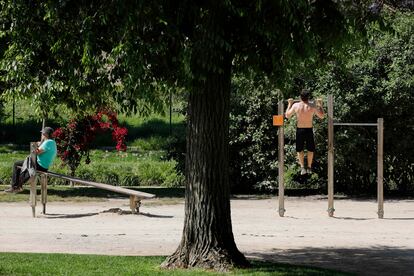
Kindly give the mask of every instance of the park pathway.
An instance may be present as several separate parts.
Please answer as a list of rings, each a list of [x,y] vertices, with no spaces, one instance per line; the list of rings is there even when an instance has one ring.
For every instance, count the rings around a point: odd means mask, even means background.
[[[344,199],[335,201],[335,218],[327,217],[327,200],[322,197],[307,197],[301,198],[291,197],[286,199],[285,206],[287,210],[283,219],[277,215],[277,199],[236,198],[232,200],[232,210],[233,230],[238,248],[250,258],[277,262],[307,265],[328,268],[365,275],[414,275],[414,200],[389,200],[385,202],[385,215],[383,220],[377,219],[375,200],[352,200]],[[52,202],[48,204],[48,214],[31,218],[31,210],[27,203],[0,203],[0,252],[37,252],[124,255],[167,255],[173,253],[180,241],[184,215],[184,203],[172,205],[157,205],[157,200],[144,201],[141,209],[142,215],[120,214],[113,212],[104,212],[118,207],[128,210],[125,200],[111,200],[104,202],[72,203]]]

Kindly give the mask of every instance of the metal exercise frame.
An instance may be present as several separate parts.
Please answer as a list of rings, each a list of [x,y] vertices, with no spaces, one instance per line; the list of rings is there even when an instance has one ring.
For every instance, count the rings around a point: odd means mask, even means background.
[[[384,208],[383,185],[383,142],[384,122],[383,118],[378,118],[376,123],[350,123],[334,122],[333,96],[328,94],[328,215],[333,218],[335,209],[334,208],[334,126],[348,126],[377,127],[377,188],[378,218],[382,219],[384,215]]]
[[[328,215],[333,218],[334,214],[334,135],[334,126],[355,126],[370,127],[372,126],[377,127],[377,191],[378,213],[378,218],[383,218],[384,214],[383,182],[383,140],[384,122],[383,118],[378,118],[377,123],[346,123],[334,122],[333,97],[332,95],[328,95],[327,99],[328,113],[328,189]],[[284,133],[283,122],[278,128],[278,190],[279,194],[278,195],[279,206],[278,211],[280,217],[283,217],[285,212],[284,199]],[[284,116],[284,104],[283,100],[278,102],[278,116]]]

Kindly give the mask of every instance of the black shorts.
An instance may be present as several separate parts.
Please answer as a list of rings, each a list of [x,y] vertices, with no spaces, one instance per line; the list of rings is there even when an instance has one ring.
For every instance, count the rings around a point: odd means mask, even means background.
[[[297,128],[296,131],[296,151],[299,152],[303,151],[305,147],[305,142],[306,144],[306,149],[309,151],[314,152],[315,150],[315,145],[313,133],[313,128]]]

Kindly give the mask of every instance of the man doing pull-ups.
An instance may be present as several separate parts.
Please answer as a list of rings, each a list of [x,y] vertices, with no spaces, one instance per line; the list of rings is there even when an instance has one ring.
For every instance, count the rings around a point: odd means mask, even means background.
[[[312,173],[312,167],[313,157],[315,149],[315,145],[313,131],[313,117],[315,113],[320,119],[324,119],[324,112],[322,106],[322,99],[316,99],[316,104],[309,102],[310,95],[310,91],[306,89],[303,89],[300,94],[301,101],[294,103],[293,99],[288,99],[288,106],[286,112],[286,118],[290,118],[295,113],[297,117],[296,142],[296,148],[298,160],[301,167],[301,175],[304,175],[308,173]],[[307,169],[305,169],[304,162],[304,153],[305,145],[306,143],[307,155]]]

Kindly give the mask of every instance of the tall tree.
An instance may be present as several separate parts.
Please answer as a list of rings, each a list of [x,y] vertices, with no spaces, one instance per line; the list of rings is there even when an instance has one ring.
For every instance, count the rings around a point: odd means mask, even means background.
[[[331,1],[321,0],[305,1],[270,0],[250,1],[211,0],[207,1],[169,1],[165,0],[143,1],[77,1],[73,0],[44,2],[15,0],[11,1],[1,1],[2,15],[15,18],[16,22],[3,27],[11,39],[0,67],[2,79],[9,85],[6,93],[23,93],[38,95],[39,87],[47,87],[52,100],[44,99],[48,103],[64,102],[68,107],[79,110],[113,102],[117,102],[122,108],[135,110],[144,101],[158,108],[166,87],[178,85],[189,91],[188,99],[185,218],[182,240],[176,252],[164,262],[164,267],[203,267],[223,270],[236,266],[247,266],[248,262],[236,246],[232,232],[228,167],[229,96],[232,70],[247,68],[264,71],[270,75],[281,75],[289,71],[291,63],[302,62],[302,58],[312,52],[319,53],[347,26],[340,9],[359,1]]]

